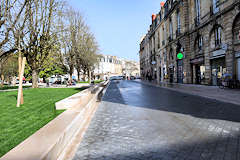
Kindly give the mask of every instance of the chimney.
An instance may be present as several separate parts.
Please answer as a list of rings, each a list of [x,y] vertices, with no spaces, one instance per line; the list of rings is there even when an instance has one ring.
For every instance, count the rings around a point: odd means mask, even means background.
[[[165,2],[162,2],[160,4],[162,8],[164,6]]]
[[[156,17],[156,14],[152,14],[152,23],[155,19]]]

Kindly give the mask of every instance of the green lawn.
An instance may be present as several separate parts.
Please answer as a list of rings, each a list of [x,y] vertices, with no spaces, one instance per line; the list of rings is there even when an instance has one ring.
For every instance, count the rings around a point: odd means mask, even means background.
[[[38,89],[34,89],[24,90],[24,105],[18,108],[16,106],[17,91],[4,92],[0,92],[0,157],[2,156],[21,142],[27,138],[64,111],[55,111],[54,107],[56,102],[67,97],[72,95],[82,90],[83,89],[65,88],[40,88]]]

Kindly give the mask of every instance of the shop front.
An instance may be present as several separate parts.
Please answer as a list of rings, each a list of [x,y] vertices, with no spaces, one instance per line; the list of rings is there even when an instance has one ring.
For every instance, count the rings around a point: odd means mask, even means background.
[[[212,51],[211,57],[210,55],[211,65],[211,73],[212,85],[217,85],[218,81],[222,76],[223,74],[227,73],[226,67],[225,52],[225,51],[221,49],[213,52]]]
[[[183,83],[183,60],[181,59],[182,60],[177,60],[177,82],[179,83]]]
[[[171,63],[169,66],[169,82],[172,83],[174,82],[174,65]]]
[[[205,76],[205,72],[204,57],[199,57],[197,58],[191,59],[190,64],[191,62],[192,70],[192,82],[195,84],[204,84]]]

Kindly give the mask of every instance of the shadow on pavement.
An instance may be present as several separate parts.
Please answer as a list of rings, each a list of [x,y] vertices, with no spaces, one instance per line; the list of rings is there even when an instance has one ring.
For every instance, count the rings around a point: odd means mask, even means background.
[[[200,118],[224,120],[236,122],[240,122],[240,105],[236,105],[202,97],[179,92],[147,85],[129,81],[121,81],[119,84],[113,81],[110,85],[105,94],[103,98],[103,101],[129,105],[138,107],[142,107],[150,109],[159,110],[170,112],[180,113],[181,114],[185,114]]]
[[[74,88],[74,90],[76,90],[81,91],[89,88],[89,86],[85,86],[78,88]]]
[[[156,146],[150,144],[151,147],[147,148],[141,148],[136,145],[135,149],[131,148],[122,148],[115,152],[111,152],[110,148],[102,153],[97,154],[92,152],[88,153],[87,158],[89,160],[221,160],[239,160],[240,156],[239,147],[239,134],[228,136],[221,135],[224,137],[218,138],[214,138],[210,140],[205,140],[201,141],[201,140],[192,141],[188,139],[184,139],[183,142],[178,143],[170,145],[162,146],[162,147],[154,145]],[[81,159],[83,155],[76,155],[74,160]]]

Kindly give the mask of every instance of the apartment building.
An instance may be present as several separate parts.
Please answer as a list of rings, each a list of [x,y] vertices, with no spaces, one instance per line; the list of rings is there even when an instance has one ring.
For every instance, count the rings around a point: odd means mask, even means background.
[[[99,63],[95,66],[94,75],[96,78],[100,79],[104,79],[108,78],[112,76],[123,76],[121,75],[130,76],[140,76],[140,67],[139,63],[134,61],[128,60],[114,56],[110,55],[101,55],[99,59]]]
[[[142,40],[140,46],[140,61],[141,75],[143,79],[150,76],[157,82],[166,82],[189,83],[199,84],[216,85],[219,78],[225,73],[229,73],[236,79],[240,80],[240,13],[240,0],[211,0],[207,1],[197,0],[168,0],[164,3],[161,3],[160,10],[156,15],[152,15],[152,23],[147,33]]]

